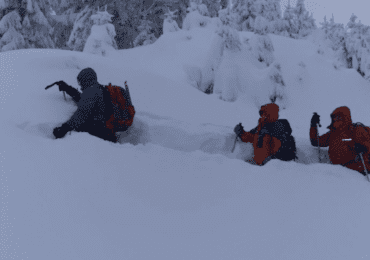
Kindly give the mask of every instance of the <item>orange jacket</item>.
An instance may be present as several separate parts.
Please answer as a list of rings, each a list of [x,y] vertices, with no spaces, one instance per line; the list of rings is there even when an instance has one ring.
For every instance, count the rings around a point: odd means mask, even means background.
[[[246,132],[241,133],[241,140],[244,142],[249,142],[253,143],[254,151],[254,156],[253,158],[257,165],[262,165],[265,159],[277,153],[281,146],[281,141],[273,136],[266,134],[264,135],[262,147],[258,147],[258,141],[260,132],[263,127],[266,123],[272,123],[277,121],[279,116],[278,113],[280,108],[275,104],[272,103],[262,106],[260,111],[261,117],[258,124],[256,133]]]
[[[367,170],[370,171],[370,162],[369,160],[370,142],[367,131],[361,127],[354,127],[352,121],[350,111],[348,107],[340,107],[335,109],[331,116],[333,120],[331,125],[328,127],[331,131],[317,138],[317,127],[310,127],[310,139],[313,146],[328,147],[329,145],[329,158],[333,164],[339,164],[351,169],[364,173],[364,168],[361,160],[355,150],[355,143],[361,144],[367,148],[367,152],[363,154],[363,156]]]

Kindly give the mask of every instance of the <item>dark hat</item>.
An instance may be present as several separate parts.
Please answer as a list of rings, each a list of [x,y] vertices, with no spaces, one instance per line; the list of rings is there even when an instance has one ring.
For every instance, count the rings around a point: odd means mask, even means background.
[[[97,75],[95,71],[91,68],[85,68],[78,74],[77,79],[78,82],[81,87],[81,89],[82,91],[91,86],[97,83]]]

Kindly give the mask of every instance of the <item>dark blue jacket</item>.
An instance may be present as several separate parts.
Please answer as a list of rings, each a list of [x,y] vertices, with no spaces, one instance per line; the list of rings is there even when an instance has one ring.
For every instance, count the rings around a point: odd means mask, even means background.
[[[87,131],[93,128],[104,128],[105,124],[109,117],[112,112],[111,105],[110,107],[105,92],[105,87],[96,82],[89,87],[85,88],[81,94],[76,88],[71,87],[66,91],[73,99],[77,105],[77,109],[70,119],[65,123],[69,129],[77,131]]]

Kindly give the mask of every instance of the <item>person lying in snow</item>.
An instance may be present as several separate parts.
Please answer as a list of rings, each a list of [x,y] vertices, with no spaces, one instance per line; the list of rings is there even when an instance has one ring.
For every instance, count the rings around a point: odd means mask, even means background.
[[[90,68],[85,68],[78,74],[77,81],[81,88],[82,94],[76,89],[68,85],[63,80],[56,83],[59,87],[59,91],[65,91],[76,103],[78,108],[71,118],[60,127],[56,127],[53,132],[55,138],[62,138],[70,131],[85,132],[108,141],[117,142],[116,132],[126,130],[132,125],[135,112],[135,110],[132,104],[128,89],[126,84],[126,90],[120,87],[112,86],[104,86],[98,83],[96,72]]]
[[[332,164],[338,164],[366,175],[360,154],[362,154],[366,168],[370,169],[369,153],[370,149],[370,128],[365,126],[360,123],[352,123],[350,108],[343,106],[334,110],[331,115],[332,123],[327,127],[330,131],[321,136],[318,136],[317,126],[320,122],[320,116],[316,113],[311,117],[310,138],[312,146],[321,147],[329,147],[329,157]]]
[[[246,132],[240,124],[235,127],[234,131],[239,138],[244,142],[248,142],[253,143],[254,151],[254,162],[258,165],[263,165],[270,159],[279,159],[285,161],[290,161],[296,159],[296,147],[294,138],[291,134],[292,130],[289,123],[286,119],[279,119],[279,106],[273,103],[262,106],[259,112],[260,116],[257,127],[248,132]]]

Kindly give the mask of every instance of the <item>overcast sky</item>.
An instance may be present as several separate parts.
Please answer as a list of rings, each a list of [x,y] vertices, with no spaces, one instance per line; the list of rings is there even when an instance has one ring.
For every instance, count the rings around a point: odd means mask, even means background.
[[[306,0],[305,2],[306,8],[309,12],[313,12],[313,15],[316,20],[317,25],[320,26],[319,23],[324,21],[322,20],[326,14],[328,21],[333,13],[335,22],[340,23],[347,24],[352,13],[353,13],[358,17],[356,21],[361,20],[362,23],[370,26],[370,0]],[[289,0],[281,0],[281,6],[284,11],[285,7]],[[297,0],[291,0],[291,5],[295,6]]]

